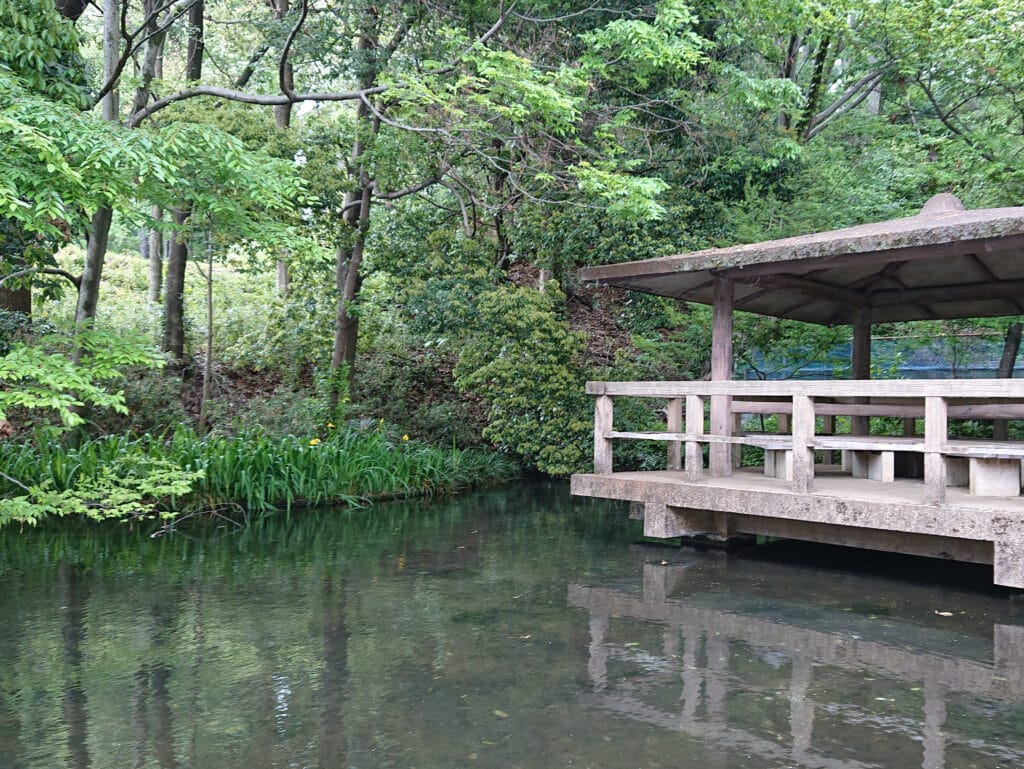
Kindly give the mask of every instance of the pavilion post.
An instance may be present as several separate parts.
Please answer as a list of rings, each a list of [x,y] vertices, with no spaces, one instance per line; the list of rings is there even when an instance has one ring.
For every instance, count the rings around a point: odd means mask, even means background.
[[[866,380],[871,378],[871,318],[869,309],[860,309],[855,312],[853,319],[853,338],[851,354],[851,378],[855,380]],[[869,418],[862,416],[851,417],[851,434],[858,435],[869,435]]]
[[[733,328],[734,282],[726,278],[715,275],[713,295],[711,370],[711,381],[731,380],[733,376]],[[711,397],[710,434],[721,436],[731,436],[733,431],[730,396],[716,395]],[[732,451],[729,443],[712,443],[709,450],[709,469],[712,476],[722,477],[732,475]]]

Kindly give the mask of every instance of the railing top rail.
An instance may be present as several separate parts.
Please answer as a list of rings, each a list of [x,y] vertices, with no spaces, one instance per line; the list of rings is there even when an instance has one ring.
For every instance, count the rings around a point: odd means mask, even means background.
[[[839,380],[817,381],[795,380],[747,381],[663,381],[641,382],[589,381],[586,385],[586,393],[596,395],[676,398],[689,395],[710,396],[716,395],[739,396],[783,396],[804,395],[812,397],[900,397],[995,398],[1024,399],[1024,379],[971,379],[931,380]]]

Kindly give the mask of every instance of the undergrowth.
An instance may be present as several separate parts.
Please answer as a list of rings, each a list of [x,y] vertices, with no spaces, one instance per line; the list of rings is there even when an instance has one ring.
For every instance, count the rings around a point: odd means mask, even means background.
[[[103,436],[70,447],[43,429],[21,444],[7,443],[0,454],[0,524],[35,524],[49,517],[77,513],[96,519],[163,518],[165,526],[183,518],[209,513],[241,522],[297,507],[339,504],[358,506],[375,499],[446,494],[474,485],[510,479],[519,472],[513,461],[503,455],[472,449],[440,448],[393,436],[379,428],[366,431],[329,428],[322,438],[276,437],[254,429],[232,436],[202,436],[185,427],[165,436]]]

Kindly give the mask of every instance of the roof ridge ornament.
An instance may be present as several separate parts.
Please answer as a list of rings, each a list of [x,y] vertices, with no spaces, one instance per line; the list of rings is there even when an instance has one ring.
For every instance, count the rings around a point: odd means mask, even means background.
[[[931,197],[924,205],[919,215],[922,216],[931,216],[964,211],[965,207],[958,197],[949,193],[940,193]]]

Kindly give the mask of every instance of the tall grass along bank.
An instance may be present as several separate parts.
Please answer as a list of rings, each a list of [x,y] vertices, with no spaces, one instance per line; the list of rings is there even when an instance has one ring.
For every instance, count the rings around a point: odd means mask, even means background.
[[[384,431],[363,432],[331,429],[321,438],[274,437],[254,430],[233,436],[201,436],[185,428],[166,436],[104,436],[70,447],[42,430],[22,444],[5,443],[0,454],[0,524],[33,524],[52,516],[81,515],[96,519],[131,519],[156,516],[171,520],[207,512],[243,520],[300,506],[335,504],[363,505],[374,499],[451,493],[462,488],[510,479],[517,474],[517,466],[508,457],[490,452],[430,446],[389,435]]]

